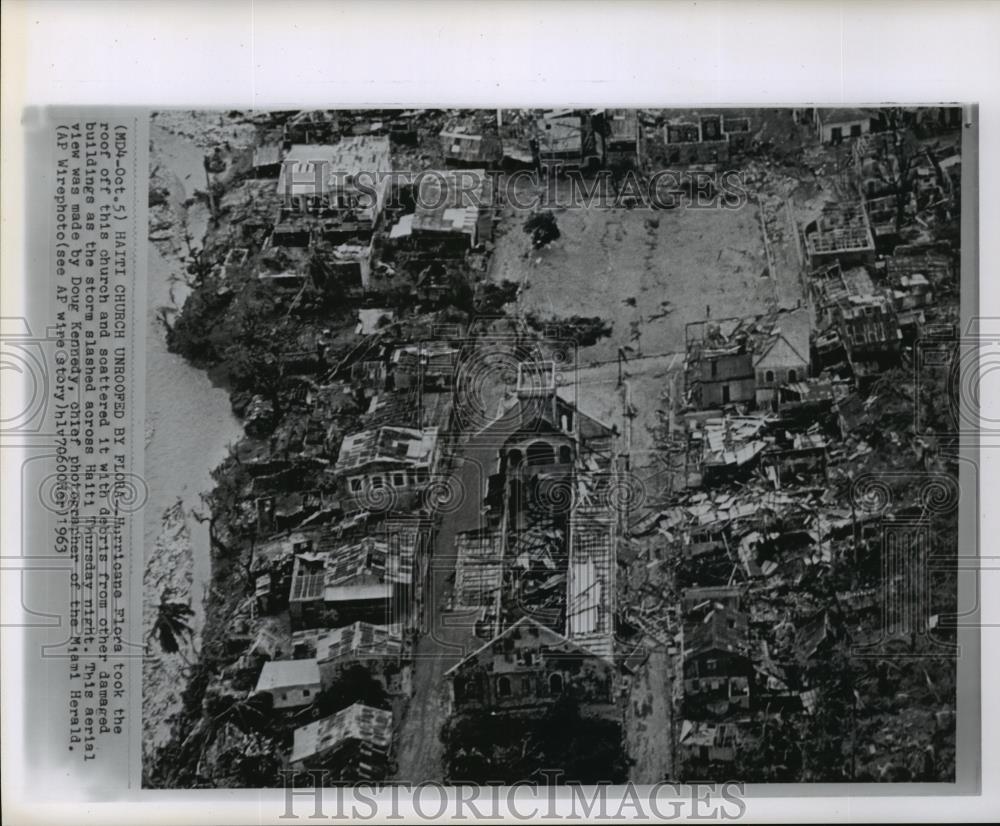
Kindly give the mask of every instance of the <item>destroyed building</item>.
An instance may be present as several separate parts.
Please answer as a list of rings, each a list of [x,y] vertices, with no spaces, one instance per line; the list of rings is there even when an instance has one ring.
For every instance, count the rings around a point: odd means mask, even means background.
[[[374,561],[368,558],[368,548],[360,545],[344,549],[329,574],[327,570],[328,555],[324,554],[302,554],[295,557],[289,599],[289,610],[293,629],[345,625],[359,619],[376,623],[392,622],[393,588],[374,567]]]
[[[810,268],[814,270],[838,262],[844,266],[874,262],[875,242],[865,209],[861,203],[831,203],[824,206],[821,217],[805,225],[803,235]]]
[[[892,363],[900,349],[903,338],[893,301],[893,297],[875,286],[867,270],[863,266],[844,270],[838,262],[813,273],[809,281],[817,316],[821,324],[835,329],[854,372],[866,373],[871,365],[883,365]]]
[[[562,397],[558,391],[557,366],[552,360],[518,364],[516,396],[501,410],[501,414],[490,427],[504,439],[500,465],[509,469],[511,478],[524,480],[554,466],[568,472],[578,457],[594,454],[607,454],[614,434],[612,428],[580,411],[570,400]]]
[[[688,770],[697,770],[695,767],[735,763],[740,747],[745,744],[746,738],[745,731],[746,725],[738,722],[719,722],[683,720],[679,737],[680,751]]]
[[[363,666],[373,677],[381,682],[387,691],[394,688],[393,678],[398,670],[403,650],[402,634],[398,626],[386,626],[359,621],[353,624],[338,628],[324,630],[315,642],[315,659],[319,668],[322,685],[328,686],[336,682],[343,671],[357,665]]]
[[[747,403],[756,400],[756,390],[752,343],[741,319],[724,319],[716,321],[692,322],[686,326],[686,386],[697,408],[709,408],[735,403]]]
[[[711,418],[701,421],[693,420],[695,427],[691,430],[692,448],[700,451],[700,484],[713,485],[746,477],[754,468],[757,461],[768,445],[765,435],[769,422],[762,416],[726,416],[719,418]]]
[[[421,529],[419,520],[406,521],[395,518],[386,521],[385,532],[373,531],[359,541],[337,544],[296,554],[293,565],[288,603],[293,628],[340,627],[359,621],[380,625],[391,624],[400,620],[407,610],[416,561],[426,552],[427,534]]]
[[[777,406],[778,392],[782,386],[796,383],[808,378],[811,363],[810,350],[810,338],[811,326],[808,309],[802,309],[780,314],[770,331],[762,336],[755,346],[753,365],[755,376],[755,399],[758,409]]]
[[[790,419],[815,420],[830,412],[836,400],[846,394],[848,390],[844,383],[828,379],[811,379],[806,381],[786,384],[778,388],[778,397],[775,410]]]
[[[750,118],[718,113],[691,113],[671,118],[664,126],[663,133],[667,151],[666,158],[668,163],[685,166],[696,165],[707,166],[725,164],[748,149],[752,139]]]
[[[414,500],[436,470],[438,458],[438,432],[436,428],[421,429],[386,426],[349,435],[343,440],[334,469],[348,506],[363,510],[374,501],[386,500],[381,510],[388,511]]]
[[[545,113],[535,121],[533,132],[536,161],[541,168],[557,171],[600,167],[603,159],[590,117],[570,110],[558,110]]]
[[[566,637],[595,653],[610,658],[614,653],[615,611],[615,553],[617,533],[616,515],[605,508],[576,507],[569,520],[569,551],[566,605]]]
[[[321,144],[333,140],[341,135],[341,116],[336,110],[305,110],[296,113],[284,121],[282,125],[282,140],[285,145],[298,144]]]
[[[324,277],[339,280],[348,291],[362,292],[370,287],[371,257],[375,228],[385,202],[390,166],[390,146],[387,138],[352,137],[333,145],[300,144],[292,146],[283,160],[277,188],[281,203],[270,237],[261,252],[260,278],[276,285],[296,285],[309,276],[322,282]]]
[[[498,617],[502,583],[504,550],[503,543],[504,533],[498,529],[483,529],[475,531],[459,533],[456,539],[456,563],[455,584],[452,604],[455,609],[476,608],[483,610],[483,617]]]
[[[418,387],[428,390],[443,390],[452,388],[460,350],[448,342],[421,342],[416,344],[399,347],[393,351],[390,361],[393,384],[396,389],[406,389]]]
[[[439,135],[446,165],[456,167],[493,169],[498,165],[503,154],[502,143],[495,123],[491,125],[480,118],[465,116],[449,120]]]
[[[426,170],[404,179],[400,185],[402,208],[394,214],[383,248],[383,268],[405,276],[415,299],[433,304],[447,301],[455,292],[466,288],[469,277],[468,270],[481,267],[488,243],[493,239],[494,207],[493,177],[483,169]]]
[[[423,430],[437,428],[439,433],[447,428],[450,420],[453,398],[446,388],[436,389],[432,386],[425,390],[420,384],[408,386],[400,390],[380,392],[372,396],[368,408],[361,417],[360,421],[363,426],[370,429],[392,426]]]
[[[695,720],[699,714],[718,715],[729,713],[733,709],[749,710],[751,700],[752,664],[750,659],[747,632],[747,617],[742,613],[725,608],[712,608],[703,619],[684,626],[684,684],[685,716]]]
[[[807,379],[811,371],[811,323],[809,311],[805,308],[775,312],[756,319],[723,319],[689,323],[686,327],[685,391],[694,407],[707,410],[733,404],[763,409],[776,409],[780,388],[786,384],[793,384]]]
[[[577,494],[577,468],[607,469],[614,435],[612,429],[583,413],[557,392],[556,369],[552,362],[519,366],[517,395],[492,427],[500,443],[497,472],[490,479],[493,495],[488,502],[492,520],[507,520],[511,550],[520,542],[543,549],[549,547],[551,538],[557,536],[552,552],[564,561],[567,555],[566,534],[571,511]],[[540,531],[536,542],[528,538]],[[515,561],[522,555],[516,552]]]
[[[308,768],[329,770],[335,778],[376,780],[385,777],[392,743],[393,713],[388,711],[356,703],[333,715],[295,729],[289,762],[293,768],[300,771]]]
[[[484,493],[488,528],[459,535],[454,606],[479,608],[478,630],[486,632],[526,617],[561,631],[593,652],[610,657],[613,650],[615,575],[614,553],[619,517],[613,503],[615,478],[610,465],[612,429],[585,415],[556,392],[556,368],[552,362],[520,364],[516,394],[485,433],[496,432],[496,472],[489,475]]]
[[[524,617],[460,661],[446,673],[451,689],[451,702],[454,713],[479,712],[519,712],[542,709],[564,696],[570,696],[579,703],[582,714],[616,719],[615,690],[615,667],[613,661],[589,650],[528,617]]]
[[[360,136],[344,138],[335,144],[296,144],[291,146],[282,161],[282,168],[277,187],[278,194],[287,202],[296,204],[304,211],[312,207],[321,205],[330,209],[359,208],[370,210],[369,217],[378,214],[382,206],[381,199],[372,196],[372,191],[384,195],[387,183],[384,177],[391,169],[390,161],[391,151],[389,139],[381,137]]]
[[[904,278],[912,278],[919,275],[929,283],[930,289],[937,295],[946,294],[955,289],[953,266],[949,250],[946,245],[915,245],[899,245],[894,249],[893,254],[884,260],[886,278],[891,286],[902,284]]]
[[[738,586],[721,586],[691,587],[684,589],[681,595],[681,606],[684,616],[694,615],[705,616],[711,609],[722,608],[737,612],[741,610],[744,600],[743,589]]]
[[[827,441],[821,434],[795,434],[791,444],[773,447],[767,450],[761,456],[762,466],[765,474],[776,490],[788,486],[821,485],[827,481]]]
[[[638,168],[641,162],[641,133],[636,111],[629,109],[606,109],[598,111],[594,116],[595,131],[602,145],[602,154],[605,165]]]
[[[482,169],[430,171],[420,174],[415,213],[410,220],[413,242],[420,246],[431,245],[442,253],[451,250],[461,253],[492,238],[493,206],[493,179]]]

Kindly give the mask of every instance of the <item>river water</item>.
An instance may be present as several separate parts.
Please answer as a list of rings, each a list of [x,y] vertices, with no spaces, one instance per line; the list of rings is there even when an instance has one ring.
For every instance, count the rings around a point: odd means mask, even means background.
[[[167,351],[163,326],[157,318],[158,308],[170,304],[170,276],[176,273],[177,261],[168,259],[158,252],[150,253],[147,349],[146,436],[145,473],[149,491],[145,537],[147,554],[154,548],[164,528],[164,513],[181,501],[193,553],[192,607],[196,612],[196,623],[200,626],[202,596],[210,575],[208,524],[196,518],[195,514],[208,515],[200,496],[212,489],[211,471],[226,457],[229,444],[235,444],[242,431],[240,423],[232,414],[227,391],[212,385],[205,372],[192,366],[181,357]]]
[[[197,657],[198,637],[203,620],[203,600],[210,582],[211,568],[208,523],[197,518],[209,514],[200,496],[213,488],[211,473],[242,434],[242,426],[232,413],[227,392],[211,384],[206,373],[167,350],[161,311],[173,316],[186,298],[184,227],[200,247],[208,216],[200,202],[185,209],[183,203],[203,181],[202,150],[187,136],[160,129],[154,121],[151,125],[152,166],[158,167],[171,192],[173,226],[164,232],[172,239],[148,245],[146,372],[146,427],[145,476],[149,491],[144,536],[146,570],[144,585],[144,622],[148,633],[163,591],[169,591],[170,598],[189,603],[195,613],[191,620],[192,640],[184,645],[180,655],[164,655],[155,639],[150,640],[144,675],[144,752],[167,742],[172,720],[179,710],[189,662]]]

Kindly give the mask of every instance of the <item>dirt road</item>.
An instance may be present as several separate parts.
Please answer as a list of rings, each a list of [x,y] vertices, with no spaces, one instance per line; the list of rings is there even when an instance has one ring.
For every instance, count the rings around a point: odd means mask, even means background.
[[[421,619],[422,634],[415,650],[412,681],[413,691],[396,736],[396,780],[414,783],[444,779],[443,745],[439,736],[447,715],[447,690],[444,673],[483,642],[473,635],[474,614],[451,613],[445,610],[450,583],[449,578],[455,569],[455,537],[457,533],[480,528],[482,494],[491,459],[489,444],[465,442],[457,446],[453,459],[456,475],[465,493],[459,507],[442,515],[437,532],[427,581],[423,584],[424,592]]]
[[[671,659],[664,646],[657,646],[651,652],[648,660],[636,675],[631,688],[626,711],[626,737],[629,756],[635,761],[630,770],[630,780],[635,784],[653,784],[673,777],[674,761]]]

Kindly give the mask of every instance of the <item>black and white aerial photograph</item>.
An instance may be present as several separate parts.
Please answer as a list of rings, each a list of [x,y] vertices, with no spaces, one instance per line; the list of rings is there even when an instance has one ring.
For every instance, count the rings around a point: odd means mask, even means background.
[[[822,108],[159,110],[150,115],[144,535],[142,781],[146,789],[275,788],[308,783],[587,784],[724,783],[950,784],[956,780],[959,475],[964,388],[959,363],[963,107],[944,105]]]

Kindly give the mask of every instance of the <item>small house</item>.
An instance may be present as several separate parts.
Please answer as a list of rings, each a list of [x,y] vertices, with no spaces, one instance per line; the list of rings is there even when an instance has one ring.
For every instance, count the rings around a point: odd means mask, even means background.
[[[755,375],[751,342],[741,319],[719,319],[687,324],[686,386],[696,406],[703,409],[738,403],[749,403],[755,399]]]
[[[391,711],[378,709],[358,702],[335,714],[294,730],[290,765],[300,771],[309,768],[321,768],[330,770],[339,778],[354,780],[364,779],[369,780],[381,779],[385,775],[392,741],[393,715]]]
[[[419,174],[415,210],[410,226],[413,239],[417,243],[427,242],[461,250],[476,246],[492,238],[493,204],[492,178],[482,169],[466,170],[425,171]]]
[[[535,121],[535,152],[540,168],[554,171],[579,169],[590,166],[599,166],[602,160],[590,119],[570,110],[548,112]]]
[[[829,144],[838,144],[846,139],[859,137],[870,132],[873,118],[871,110],[867,110],[859,108],[816,108],[814,114],[816,130],[821,142]]]
[[[514,712],[547,707],[564,695],[572,696],[580,705],[582,713],[616,718],[615,691],[615,665],[611,658],[598,655],[529,617],[523,617],[445,673],[450,683],[452,706],[456,714],[468,711]]]
[[[397,626],[380,625],[359,621],[350,625],[326,631],[316,642],[316,657],[319,667],[322,684],[326,686],[334,683],[342,670],[356,664],[363,664],[375,677],[384,676],[398,667],[403,649],[402,637]]]
[[[623,165],[631,167],[637,167],[641,158],[640,149],[640,129],[636,111],[629,109],[606,109],[595,116],[596,130],[603,142],[604,161],[608,165]]]
[[[689,715],[693,709],[712,714],[728,712],[733,706],[746,710],[750,708],[750,687],[753,670],[748,652],[747,619],[745,614],[724,608],[718,608],[709,613],[702,621],[686,627],[684,633],[683,677],[684,681],[685,705]]]
[[[343,486],[344,495],[359,505],[384,500],[398,505],[402,499],[410,499],[425,486],[436,469],[438,432],[437,428],[420,429],[397,427],[383,427],[349,435],[343,439],[334,471]],[[392,510],[390,506],[380,510]]]
[[[679,740],[680,751],[689,767],[723,763],[734,763],[743,739],[741,735],[741,726],[736,723],[716,723],[700,721],[684,720],[681,725]]]
[[[252,159],[252,172],[254,177],[266,179],[279,177],[281,170],[281,149],[280,144],[274,143],[259,145],[254,148]]]
[[[367,211],[370,217],[378,214],[383,206],[390,168],[390,143],[388,137],[357,136],[344,139],[333,145],[311,144],[296,144],[291,147],[282,162],[277,191],[289,204],[293,199],[303,199],[301,206],[309,206],[312,199],[319,198],[329,208],[359,208]]]
[[[705,165],[725,163],[730,159],[732,148],[730,138],[725,132],[726,118],[720,113],[707,113],[699,115],[690,113],[673,118],[664,125],[663,135],[666,146],[668,163],[679,165]]]
[[[489,128],[484,124],[467,119],[456,119],[447,123],[439,135],[446,165],[452,167],[493,168],[499,164],[503,153],[500,137],[496,130]]]
[[[255,693],[269,693],[273,698],[274,708],[279,709],[297,708],[311,704],[315,699],[321,688],[320,670],[316,659],[308,660],[282,660],[265,662],[256,685]]]
[[[779,388],[786,384],[794,384],[808,378],[810,363],[810,321],[808,309],[804,308],[780,315],[768,335],[758,344],[753,361],[755,376],[755,398],[758,408],[776,406]]]
[[[829,203],[824,206],[820,217],[804,226],[803,235],[810,268],[815,269],[836,263],[847,266],[869,263],[875,259],[875,240],[864,205],[860,203],[849,202],[845,203]]]
[[[401,603],[402,595],[412,582],[415,542],[410,540],[412,532],[400,531],[397,535],[386,537],[367,537],[353,544],[337,546],[325,552],[310,552],[296,556],[292,572],[289,599],[289,610],[293,627],[297,629],[315,627],[340,627],[360,620],[377,624],[393,622],[395,610]]]
[[[395,389],[404,390],[419,386],[425,389],[450,389],[453,385],[459,352],[457,348],[446,342],[426,342],[397,348],[393,353],[391,359],[393,381]]]

